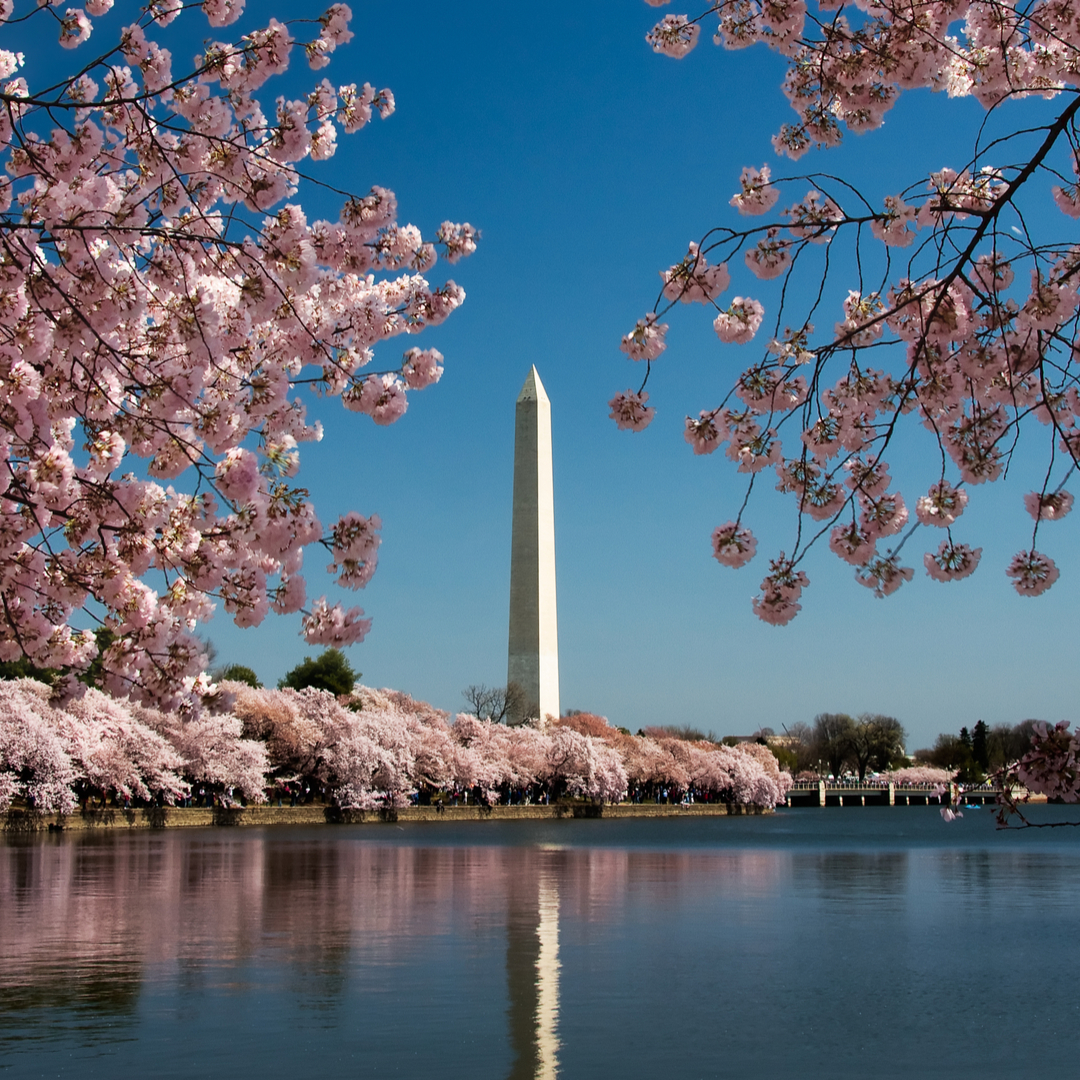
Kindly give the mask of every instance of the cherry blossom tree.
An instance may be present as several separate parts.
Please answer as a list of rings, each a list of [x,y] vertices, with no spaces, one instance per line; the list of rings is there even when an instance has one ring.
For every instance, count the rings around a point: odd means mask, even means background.
[[[796,524],[789,547],[772,555],[752,609],[766,623],[786,624],[799,612],[809,550],[823,541],[879,598],[891,594],[914,575],[900,551],[919,529],[926,538],[922,566],[935,581],[954,582],[974,572],[983,550],[957,524],[976,486],[1001,479],[1022,439],[1042,455],[1042,483],[1022,500],[1032,522],[1030,543],[1004,568],[1021,596],[1036,597],[1055,583],[1059,568],[1039,547],[1042,530],[1070,512],[1074,497],[1065,489],[1080,455],[1080,404],[1076,360],[1080,248],[1072,221],[1080,216],[1080,12],[1070,0],[1041,0],[1025,5],[994,0],[717,0],[698,14],[667,14],[647,35],[656,52],[681,59],[697,45],[702,26],[713,22],[716,42],[729,50],[759,44],[778,52],[788,64],[783,88],[796,114],[772,139],[777,156],[796,161],[812,148],[835,146],[846,133],[876,129],[902,93],[917,88],[976,98],[988,115],[956,158],[928,176],[905,176],[881,201],[826,173],[780,174],[781,162],[745,167],[731,199],[733,219],[707,231],[665,272],[655,305],[622,340],[622,350],[645,369],[639,385],[611,399],[611,416],[620,427],[640,431],[657,411],[646,390],[654,363],[663,355],[676,305],[699,303],[710,309],[721,347],[750,353],[729,390],[685,421],[685,438],[696,455],[720,449],[746,479],[746,497],[712,533],[714,555],[722,565],[739,568],[755,557],[757,541],[747,523],[753,487],[770,482],[791,499]],[[898,431],[918,425],[935,448],[937,462],[922,488],[905,498],[893,485],[889,464]],[[1047,98],[1041,110],[1009,125],[1014,98]]]
[[[224,787],[237,787],[249,800],[264,800],[266,761],[265,745],[240,738],[240,719],[227,714],[189,718],[131,705],[94,689],[58,708],[48,685],[29,679],[0,682],[0,809],[5,809],[18,797],[35,810],[67,812],[91,797],[107,802],[159,800],[168,805],[187,795],[192,782],[206,781]]]
[[[898,786],[935,786],[949,783],[954,774],[947,770],[932,766],[918,765],[907,767],[885,773],[885,778]]]
[[[1031,821],[1023,811],[1032,793],[1067,804],[1080,803],[1080,733],[1069,731],[1070,723],[1062,721],[1052,727],[1043,721],[1036,721],[1030,743],[1030,747],[1019,759],[997,770],[991,778],[998,792],[998,823],[1004,827],[1034,828],[1079,827],[1080,820]]]
[[[441,788],[451,780],[459,766],[445,713],[399,692],[357,687],[352,709],[327,691],[313,688],[272,690],[256,689],[237,683],[225,684],[224,691],[235,696],[232,708],[246,736],[264,741],[269,768],[276,783],[302,783],[325,786],[332,802],[344,808],[372,809],[378,807],[403,805],[421,788]]]
[[[756,742],[740,743],[732,750],[737,756],[728,760],[732,763],[734,780],[733,791],[735,802],[762,806],[777,805],[783,802],[792,782],[790,774],[782,770],[771,750],[766,746]],[[757,769],[747,771],[745,766],[748,758],[757,765]]]
[[[269,612],[302,613],[303,635],[312,645],[345,646],[361,639],[371,624],[362,611],[308,596],[302,569],[305,548],[325,547],[337,585],[361,589],[376,569],[381,520],[352,511],[325,528],[297,476],[300,444],[321,438],[321,424],[309,421],[298,390],[305,385],[384,426],[405,413],[409,393],[437,382],[444,368],[438,350],[409,347],[399,359],[377,361],[392,339],[441,323],[465,298],[459,285],[428,283],[439,249],[451,263],[475,249],[473,227],[446,222],[427,240],[415,226],[397,223],[396,197],[386,187],[339,197],[337,220],[311,220],[296,199],[310,164],[331,159],[339,139],[394,111],[391,91],[328,81],[265,107],[258,94],[299,55],[319,71],[352,36],[349,7],[336,3],[320,18],[286,24],[273,19],[234,37],[207,41],[192,68],[177,68],[166,44],[172,22],[201,17],[177,0],[156,0],[139,13],[111,11],[111,0],[90,0],[85,10],[0,0],[0,21],[29,22],[74,53],[0,54],[0,300],[0,661],[25,657],[38,667],[63,669],[65,692],[100,652],[92,627],[109,630],[100,660],[103,685],[114,694],[168,707],[202,692],[203,647],[191,631],[219,604],[242,627],[257,626]],[[203,0],[201,13],[216,36],[243,17],[243,0]],[[96,55],[84,55],[103,34],[117,43]]]
[[[49,704],[50,688],[32,680],[0,681],[0,811],[7,811],[15,798],[22,797],[38,810],[67,812],[75,808],[76,802],[73,785],[77,778],[77,771],[56,727],[55,709]]]
[[[177,713],[166,714],[151,708],[137,706],[132,710],[136,719],[167,739],[179,758],[178,769],[191,785],[208,786],[227,800],[239,793],[249,802],[266,802],[267,774],[270,768],[266,745],[259,740],[243,738],[243,725],[240,718],[230,713],[208,712],[186,719]]]
[[[55,723],[87,789],[101,794],[146,800],[158,797],[171,804],[189,790],[181,772],[185,760],[168,739],[134,717],[126,702],[117,700],[95,689],[89,689],[84,695],[69,702],[66,708],[54,710]],[[200,752],[204,760],[213,759],[217,748],[207,740],[202,740]]]
[[[567,727],[557,727],[552,733],[547,750],[545,774],[555,786],[557,794],[568,793],[572,795],[614,801],[621,799],[627,791],[627,773],[617,753],[600,740],[591,738]]]

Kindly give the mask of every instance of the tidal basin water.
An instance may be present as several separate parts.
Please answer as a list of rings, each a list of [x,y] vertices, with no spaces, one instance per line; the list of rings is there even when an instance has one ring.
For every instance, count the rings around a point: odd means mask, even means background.
[[[784,810],[769,818],[196,830],[52,836],[0,841],[0,1077],[435,1076],[483,1078],[822,1077],[1062,1077],[1075,1075],[1080,1057],[1079,932],[1080,829],[998,834],[987,809],[947,827],[933,808]]]

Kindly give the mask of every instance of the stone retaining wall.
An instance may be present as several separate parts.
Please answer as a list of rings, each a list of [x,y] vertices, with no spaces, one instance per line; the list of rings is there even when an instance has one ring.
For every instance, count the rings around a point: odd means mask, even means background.
[[[203,808],[102,809],[63,815],[10,810],[3,820],[3,832],[76,831],[97,829],[346,824],[381,824],[385,823],[538,820],[585,818],[605,819],[703,817],[772,813],[762,808],[719,804],[670,805],[660,804],[632,804],[604,805],[584,803],[561,803],[552,805],[482,806],[451,806],[441,810],[436,806],[414,806],[393,810],[345,810],[319,805],[290,807],[256,806],[235,809]]]

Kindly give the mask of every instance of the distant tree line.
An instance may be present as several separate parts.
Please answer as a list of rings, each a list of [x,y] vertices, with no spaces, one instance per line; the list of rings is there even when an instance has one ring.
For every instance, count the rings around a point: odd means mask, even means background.
[[[905,756],[906,731],[895,718],[868,713],[855,717],[841,713],[822,713],[814,718],[813,724],[797,723],[785,728],[782,735],[764,727],[750,737],[769,746],[779,763],[794,776],[830,776],[856,775],[862,782],[868,773],[892,771],[913,765],[945,770],[961,783],[979,783],[1019,761],[1030,752],[1038,721],[1029,719],[1014,725],[1004,723],[990,726],[980,719],[972,728],[962,727],[958,734],[940,733],[932,748],[916,750],[910,757]],[[733,746],[740,739],[727,737],[721,741]]]
[[[916,761],[955,772],[959,781],[969,783],[980,782],[988,776],[1017,761],[1030,750],[1037,720],[1029,719],[1015,725],[1003,723],[990,727],[980,719],[971,730],[962,726],[958,735],[949,733],[939,734],[932,748],[917,750],[914,755]]]
[[[822,713],[815,717],[812,726],[801,722],[784,729],[784,735],[775,735],[771,729],[761,729],[756,735],[757,740],[769,746],[781,765],[795,776],[807,775],[840,777],[847,774],[856,775],[862,782],[868,774],[902,767],[908,763],[904,747],[907,732],[896,718],[878,714],[862,714],[857,717],[842,713]]]

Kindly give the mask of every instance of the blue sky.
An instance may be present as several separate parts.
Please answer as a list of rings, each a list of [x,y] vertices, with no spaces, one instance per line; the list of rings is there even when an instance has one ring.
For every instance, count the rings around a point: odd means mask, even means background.
[[[779,89],[783,64],[761,48],[727,53],[706,41],[683,62],[653,55],[643,37],[659,14],[636,0],[553,1],[511,13],[503,3],[417,1],[394,10],[355,3],[354,39],[319,76],[298,68],[290,83],[371,81],[396,93],[397,114],[339,142],[338,154],[317,173],[334,185],[362,192],[377,183],[397,192],[401,218],[432,234],[443,219],[468,220],[483,233],[478,253],[449,271],[469,296],[447,324],[406,343],[440,348],[447,360],[441,384],[411,398],[407,416],[387,430],[324,400],[309,402],[327,432],[321,445],[304,447],[299,481],[310,488],[324,525],[348,508],[383,516],[380,568],[366,591],[344,596],[374,617],[373,631],[348,657],[370,685],[398,687],[448,710],[459,710],[467,683],[505,681],[514,401],[532,363],[552,400],[562,705],[602,713],[618,724],[691,723],[724,735],[810,720],[818,711],[884,712],[902,720],[912,749],[964,724],[1076,717],[1077,682],[1072,624],[1077,605],[1079,513],[1046,528],[1039,546],[1063,568],[1060,582],[1040,600],[1019,598],[1003,569],[1031,535],[1021,496],[1035,484],[1038,460],[1018,461],[1007,483],[975,489],[956,538],[984,547],[982,565],[971,580],[940,586],[924,576],[920,556],[940,539],[916,535],[906,551],[916,579],[886,601],[876,600],[823,545],[809,556],[802,613],[784,629],[762,625],[749,609],[770,555],[790,545],[795,516],[767,483],[745,519],[759,536],[759,557],[739,572],[722,568],[710,557],[709,532],[737,512],[744,481],[722,454],[697,459],[682,440],[682,417],[717,403],[748,357],[716,340],[708,313],[696,306],[672,312],[669,345],[649,386],[658,417],[644,434],[619,433],[607,416],[607,399],[641,375],[618,351],[619,339],[655,300],[659,273],[710,227],[736,216],[728,204],[743,165],[770,162],[778,172],[825,170],[854,178],[877,199],[956,159],[957,132],[982,116],[976,103],[909,93],[880,130],[792,166],[774,161],[769,138],[791,113]],[[312,650],[299,638],[297,618],[270,618],[257,630],[239,631],[221,616],[206,629],[222,661],[249,664],[270,684]],[[910,507],[934,477],[923,431],[913,425],[892,472]],[[251,3],[242,26],[309,7]],[[94,31],[108,42],[128,18],[115,12]],[[337,210],[314,193],[301,199],[312,217]],[[740,266],[732,292],[755,289]],[[310,574],[309,596],[324,591],[317,572]]]

